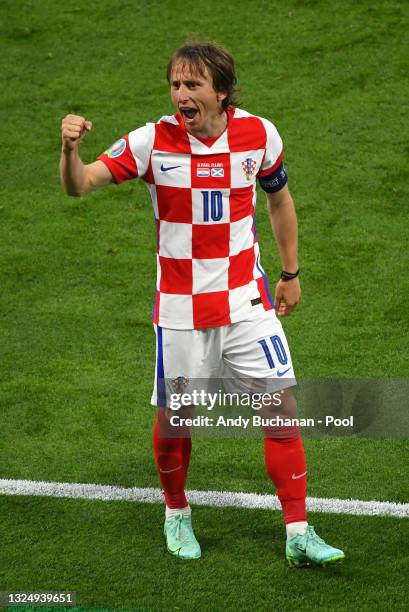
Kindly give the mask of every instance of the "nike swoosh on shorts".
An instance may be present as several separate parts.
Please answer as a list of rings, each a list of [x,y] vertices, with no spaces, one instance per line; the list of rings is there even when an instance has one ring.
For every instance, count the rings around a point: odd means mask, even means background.
[[[277,371],[277,376],[280,377],[284,375],[290,370],[291,370],[291,367],[290,367],[285,370],[281,372],[279,371]]]

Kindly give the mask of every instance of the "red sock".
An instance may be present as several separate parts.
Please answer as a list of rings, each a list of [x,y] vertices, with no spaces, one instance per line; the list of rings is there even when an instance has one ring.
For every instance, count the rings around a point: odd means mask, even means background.
[[[188,504],[184,490],[186,481],[192,444],[190,437],[165,437],[170,432],[169,425],[163,410],[159,408],[153,432],[153,446],[156,463],[160,480],[164,493],[166,504],[168,508],[185,508]],[[182,431],[183,435],[187,435],[187,431]],[[175,432],[171,431],[173,436]]]
[[[306,521],[306,463],[303,445],[302,441],[300,437],[287,438],[272,438],[266,437],[264,441],[265,447],[265,461],[268,474],[276,488],[282,507],[285,524],[298,521]]]

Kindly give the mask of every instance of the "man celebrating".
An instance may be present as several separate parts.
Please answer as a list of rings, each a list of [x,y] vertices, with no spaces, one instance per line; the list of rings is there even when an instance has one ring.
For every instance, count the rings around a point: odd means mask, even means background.
[[[184,559],[200,558],[201,550],[192,529],[191,512],[185,492],[192,441],[185,427],[173,432],[169,418],[169,398],[172,385],[179,389],[194,379],[209,380],[216,378],[262,380],[268,392],[283,390],[283,410],[293,417],[295,413],[295,400],[289,388],[294,385],[294,374],[289,349],[281,324],[275,314],[286,316],[292,312],[300,298],[297,253],[297,220],[284,166],[282,141],[273,123],[234,107],[235,69],[233,59],[225,49],[212,43],[191,43],[179,48],[168,63],[167,77],[176,114],[134,130],[116,142],[92,164],[83,165],[77,147],[93,124],[80,116],[68,115],[62,122],[61,180],[67,195],[80,196],[106,185],[140,177],[149,189],[156,219],[158,272],[153,318],[157,341],[156,373],[152,403],[158,408],[153,437],[155,458],[166,503],[165,534],[168,551]],[[298,427],[264,427],[266,468],[281,502],[287,534],[286,557],[291,566],[302,566],[314,562],[320,565],[338,562],[344,558],[343,552],[326,544],[306,521],[306,468],[304,451]],[[268,211],[280,254],[283,270],[272,301],[260,259],[255,224],[256,179],[267,194]],[[272,413],[267,403],[264,414]]]

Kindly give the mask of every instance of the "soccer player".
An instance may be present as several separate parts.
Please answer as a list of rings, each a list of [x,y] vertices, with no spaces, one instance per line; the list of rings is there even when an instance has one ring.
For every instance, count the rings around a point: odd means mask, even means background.
[[[182,426],[175,432],[170,424],[169,398],[172,390],[182,391],[194,380],[206,381],[216,378],[262,380],[269,392],[282,390],[283,414],[295,415],[295,400],[290,389],[294,384],[294,373],[288,346],[278,315],[288,316],[300,300],[299,270],[297,256],[297,219],[284,165],[282,140],[272,122],[235,107],[234,100],[236,78],[233,58],[224,48],[212,43],[185,44],[175,52],[168,65],[167,78],[176,113],[136,129],[119,139],[94,162],[86,165],[80,160],[79,145],[92,126],[91,122],[75,115],[67,115],[62,122],[61,180],[67,195],[81,196],[106,185],[140,177],[149,189],[155,214],[157,235],[157,281],[153,317],[157,342],[156,372],[152,403],[158,408],[153,437],[154,454],[166,504],[164,529],[168,552],[184,559],[200,558],[201,550],[192,529],[191,512],[185,491],[191,448],[190,432]],[[298,427],[264,427],[266,469],[276,488],[282,507],[287,534],[286,555],[289,565],[302,566],[312,561],[320,565],[337,562],[345,558],[342,551],[326,544],[306,521],[306,463]],[[260,261],[255,222],[256,180],[267,194],[267,207],[281,259],[283,269],[272,300]],[[263,414],[271,414],[272,404],[266,403]]]

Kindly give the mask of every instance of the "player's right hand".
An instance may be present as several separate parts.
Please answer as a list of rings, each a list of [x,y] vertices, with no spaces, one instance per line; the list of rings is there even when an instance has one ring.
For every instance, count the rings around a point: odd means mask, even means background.
[[[86,120],[80,116],[69,114],[62,120],[61,129],[62,141],[64,150],[73,150],[77,147],[84,137],[86,133],[92,129],[92,122]]]

